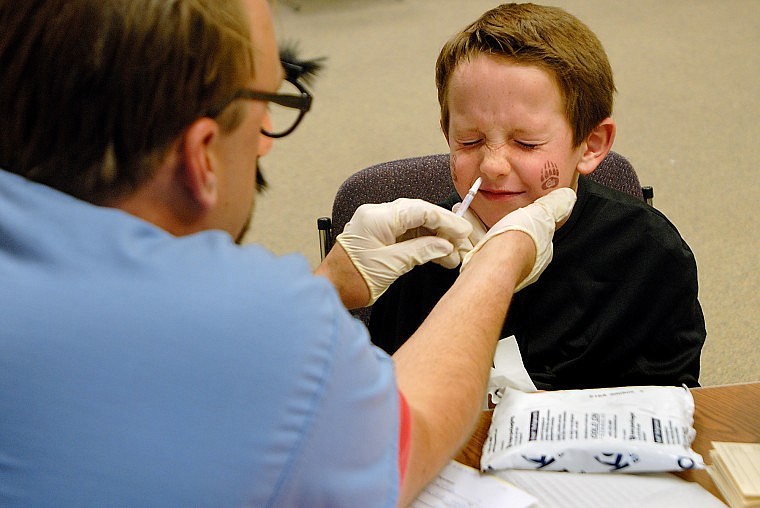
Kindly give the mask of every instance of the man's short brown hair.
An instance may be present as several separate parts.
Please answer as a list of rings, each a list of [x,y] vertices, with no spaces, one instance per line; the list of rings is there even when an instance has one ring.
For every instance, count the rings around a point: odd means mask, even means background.
[[[249,26],[240,0],[28,0],[0,2],[0,167],[95,203],[104,204],[132,192],[148,179],[170,145],[193,120],[253,78],[253,58]],[[225,120],[220,118],[223,128],[232,129],[236,123],[234,107]]]

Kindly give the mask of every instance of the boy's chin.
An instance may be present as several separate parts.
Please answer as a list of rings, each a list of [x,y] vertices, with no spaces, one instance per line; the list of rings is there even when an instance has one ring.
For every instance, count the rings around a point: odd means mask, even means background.
[[[494,226],[497,222],[510,213],[515,210],[516,210],[522,206],[503,206],[496,209],[485,211],[482,215],[476,211],[482,222],[483,222],[487,229],[489,229]]]

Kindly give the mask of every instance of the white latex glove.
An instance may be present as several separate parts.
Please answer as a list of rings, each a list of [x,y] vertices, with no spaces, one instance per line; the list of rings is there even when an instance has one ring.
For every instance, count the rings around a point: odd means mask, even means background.
[[[443,208],[420,199],[400,198],[390,203],[376,204],[366,204],[359,207],[340,235],[336,239],[345,250],[369,287],[371,298],[368,305],[373,304],[397,278],[418,265],[433,261],[447,268],[454,268],[460,264],[462,255],[472,249],[468,236],[472,229],[469,222]]]
[[[510,213],[497,222],[477,243],[471,251],[464,256],[460,271],[465,269],[471,258],[490,239],[504,232],[515,230],[524,232],[532,238],[536,247],[536,258],[530,274],[515,288],[516,292],[534,282],[543,271],[552,259],[553,251],[552,241],[557,223],[566,218],[571,212],[576,200],[576,193],[571,188],[560,188],[538,199],[533,203]]]

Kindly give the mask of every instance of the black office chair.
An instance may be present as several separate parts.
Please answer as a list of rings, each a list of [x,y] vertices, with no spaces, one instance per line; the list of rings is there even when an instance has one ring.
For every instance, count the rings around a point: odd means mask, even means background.
[[[371,166],[358,171],[347,178],[338,189],[333,204],[331,217],[321,217],[317,221],[322,259],[329,252],[335,238],[340,232],[359,206],[366,203],[378,203],[389,202],[401,197],[422,199],[434,203],[440,203],[454,191],[449,166],[449,154],[436,154],[390,161]],[[652,204],[653,192],[651,187],[642,187],[631,163],[624,156],[611,151],[594,172],[589,174],[589,178],[609,187],[616,189],[648,202]]]

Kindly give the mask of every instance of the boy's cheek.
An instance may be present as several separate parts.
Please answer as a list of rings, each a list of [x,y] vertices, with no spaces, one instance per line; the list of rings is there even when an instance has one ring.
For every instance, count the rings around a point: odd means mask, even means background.
[[[558,187],[560,183],[560,175],[559,168],[554,161],[549,160],[544,165],[540,173],[540,188],[544,191],[550,191]]]

